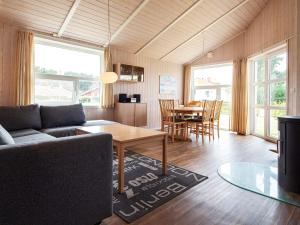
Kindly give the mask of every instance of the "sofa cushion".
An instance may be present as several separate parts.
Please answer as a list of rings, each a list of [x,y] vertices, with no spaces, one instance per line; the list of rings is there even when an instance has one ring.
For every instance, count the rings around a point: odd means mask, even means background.
[[[85,115],[83,109],[82,104],[74,104],[76,105],[55,106],[41,106],[40,109],[42,122],[42,126],[45,130],[45,128],[49,128],[67,126],[72,126],[81,125],[86,122],[85,121]]]
[[[56,139],[56,138],[47,134],[41,133],[37,134],[34,134],[30,135],[22,136],[15,138],[14,137],[14,142],[17,144],[32,143],[34,142],[49,141]]]
[[[25,129],[23,130],[11,131],[9,132],[12,137],[15,138],[19,137],[24,136],[35,134],[39,134],[41,132],[31,129]]]
[[[0,145],[2,145],[15,144],[15,143],[11,135],[0,125]]]
[[[41,132],[45,133],[58,138],[59,137],[73,136],[77,133],[75,133],[76,128],[80,128],[82,126],[65,126],[67,127],[62,127],[52,128],[42,129]]]
[[[0,124],[8,131],[26,129],[37,129],[37,130],[41,129],[41,120],[39,106],[37,105],[28,105],[26,106],[0,106]]]
[[[88,120],[90,121],[86,121],[83,125],[84,126],[96,126],[103,125],[116,124],[117,122],[106,120]]]

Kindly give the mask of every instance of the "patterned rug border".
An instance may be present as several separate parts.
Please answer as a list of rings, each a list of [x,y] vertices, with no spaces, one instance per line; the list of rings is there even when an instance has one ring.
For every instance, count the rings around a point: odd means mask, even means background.
[[[163,183],[162,179],[169,180],[175,179],[177,182],[173,184],[178,184],[177,189],[178,190],[180,185],[185,188],[179,192],[173,192],[170,197],[163,198],[155,205],[151,205],[144,199],[136,201],[126,198],[128,197],[128,193],[119,194],[116,190],[117,184],[115,177],[117,177],[117,167],[115,162],[113,167],[114,175],[114,189],[113,193],[114,205],[113,209],[114,213],[127,223],[131,223],[156,209],[192,188],[204,181],[208,179],[208,177],[175,165],[173,164],[168,164],[168,170],[169,172],[167,176],[160,175],[156,174],[159,178],[157,182]],[[156,166],[161,164],[161,160],[156,159],[130,150],[125,151],[125,157],[141,156],[140,158],[136,158],[132,161],[140,162],[142,157],[151,160],[157,164],[155,165],[158,171],[161,171],[161,166]],[[140,214],[135,216],[129,217],[124,216],[124,212],[116,208],[116,204],[130,206],[137,211],[141,212]],[[190,173],[195,179],[190,182],[186,177],[182,177],[178,175],[174,175],[173,170],[179,170],[184,171]],[[141,167],[137,173],[144,174],[148,175],[144,171],[148,169],[148,168]],[[147,194],[142,197],[148,197],[154,196],[146,190],[141,192],[144,194]],[[155,193],[166,191],[165,189],[169,188],[171,186],[167,186],[162,190],[157,191],[153,190],[150,191],[155,191]],[[125,178],[125,185],[132,181]],[[146,188],[143,185],[140,189]],[[129,189],[129,194],[132,191]],[[116,159],[114,154],[114,161]],[[171,179],[165,179],[169,177]],[[151,183],[147,184],[151,186]],[[133,199],[135,196],[133,193]],[[154,168],[154,164],[152,168]],[[181,182],[179,185],[179,181]]]

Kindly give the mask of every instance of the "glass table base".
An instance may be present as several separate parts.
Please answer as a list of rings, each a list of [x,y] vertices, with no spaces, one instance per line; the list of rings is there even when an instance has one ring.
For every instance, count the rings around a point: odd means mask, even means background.
[[[228,163],[223,165],[218,169],[218,173],[223,179],[236,186],[270,198],[274,199],[300,207],[300,195],[294,193],[288,192],[284,190],[279,186],[277,177],[278,171],[277,167],[248,162],[235,162],[233,163]]]

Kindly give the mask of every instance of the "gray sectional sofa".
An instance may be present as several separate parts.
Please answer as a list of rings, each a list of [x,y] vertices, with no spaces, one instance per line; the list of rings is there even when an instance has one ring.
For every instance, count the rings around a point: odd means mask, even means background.
[[[11,107],[0,107],[0,218],[0,225],[93,225],[112,215],[112,136],[108,134],[86,135],[74,136],[76,127],[109,124],[114,122],[101,120],[93,121],[86,121],[82,105],[75,105],[51,107],[34,105]]]

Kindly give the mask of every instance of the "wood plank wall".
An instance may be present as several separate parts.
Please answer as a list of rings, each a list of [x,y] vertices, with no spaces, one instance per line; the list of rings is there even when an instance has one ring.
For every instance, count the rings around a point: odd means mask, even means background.
[[[178,64],[169,63],[141,56],[135,56],[135,55],[121,50],[113,49],[112,52],[114,63],[120,62],[121,63],[130,64],[145,67],[145,82],[133,84],[125,83],[116,83],[114,86],[114,91],[116,95],[120,93],[137,94],[141,94],[142,98],[142,101],[148,104],[148,127],[152,128],[156,128],[160,127],[160,111],[158,103],[158,98],[168,98],[174,96],[165,96],[159,95],[159,74],[170,74],[175,76],[177,81],[177,94],[176,98],[182,102],[183,94],[183,66]],[[0,21],[0,105],[13,105],[15,96],[14,68],[16,39],[16,33],[19,28],[13,25]],[[88,120],[89,119],[104,119],[113,120],[113,110],[105,110],[98,107],[89,107],[85,109]]]
[[[182,65],[164,62],[139,55],[137,56],[128,52],[116,49],[112,49],[112,55],[113,63],[121,63],[139,66],[144,67],[145,71],[145,81],[141,83],[135,83],[119,82],[114,85],[114,93],[116,96],[120,93],[126,93],[130,95],[135,94],[141,94],[141,101],[147,103],[148,125],[151,128],[160,128],[160,111],[158,101],[159,98],[174,98],[179,99],[181,103],[183,99],[183,67]],[[159,74],[169,74],[175,76],[177,83],[177,96],[159,95]]]
[[[112,49],[112,55],[113,63],[120,63],[144,67],[145,71],[145,81],[140,83],[118,82],[114,84],[114,93],[116,100],[119,93],[125,93],[129,95],[137,94],[141,94],[141,100],[143,103],[147,103],[147,123],[149,128],[160,128],[160,110],[158,102],[158,98],[175,98],[182,102],[183,100],[183,66],[178,64],[169,63],[146,57],[139,55],[137,56],[131,53],[118,49]],[[177,83],[177,95],[175,96],[163,95],[159,94],[159,74],[169,74],[175,76]],[[93,107],[86,110],[88,118],[97,119],[106,119],[113,120],[113,110],[105,110]]]
[[[297,43],[297,29],[296,25],[297,15],[297,0],[270,0],[266,6],[256,18],[249,26],[245,33],[226,43],[220,47],[214,50],[214,57],[209,59],[205,56],[198,59],[193,62],[192,65],[200,65],[211,64],[233,60],[237,58],[254,56],[280,43],[283,43],[288,40],[289,45],[289,62],[288,69],[289,73],[288,84],[289,88],[288,101],[288,106],[289,114],[293,114],[300,113],[300,107],[296,105],[297,103],[297,92],[300,92],[300,87],[297,88]]]
[[[240,35],[229,41],[220,47],[214,50],[213,53],[213,57],[209,58],[205,56],[195,60],[192,64],[193,66],[200,65],[205,65],[221,63],[231,61],[234,59],[243,57],[244,55],[245,36],[244,33]]]
[[[0,105],[12,105],[14,101],[15,97],[15,93],[14,89],[15,81],[14,76],[15,78],[14,63],[15,59],[16,43],[16,34],[17,30],[16,27],[8,25],[4,23],[0,22]]]

